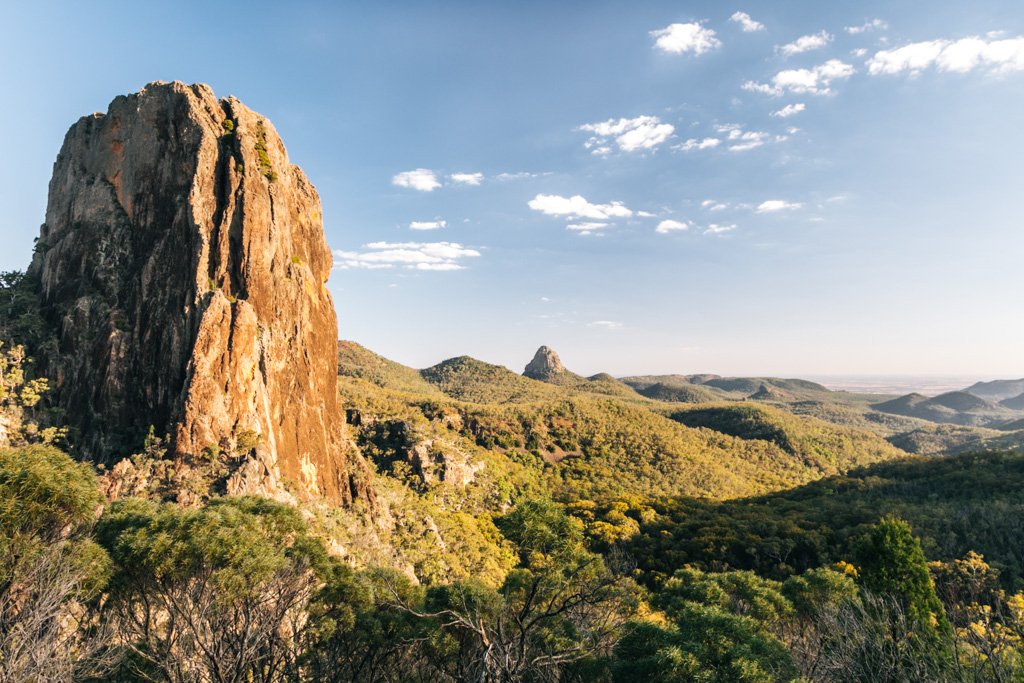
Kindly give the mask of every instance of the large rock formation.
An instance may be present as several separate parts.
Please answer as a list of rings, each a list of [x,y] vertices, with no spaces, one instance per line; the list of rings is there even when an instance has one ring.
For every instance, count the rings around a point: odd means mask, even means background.
[[[319,196],[299,167],[290,164],[283,144],[270,122],[232,97],[220,101],[206,84],[152,83],[138,93],[113,99],[106,114],[86,115],[70,128],[54,166],[46,216],[29,274],[38,279],[44,314],[59,336],[59,353],[43,360],[78,446],[94,459],[110,463],[139,448],[149,428],[169,436],[170,452],[183,459],[229,453],[236,459],[228,491],[323,497],[344,504],[368,493],[358,459],[344,447],[344,420],[336,385],[337,325],[332,299],[325,285],[333,263],[323,232]]]
[[[547,345],[539,347],[533,358],[525,368],[523,375],[530,378],[542,381],[550,381],[567,371],[556,352]]]

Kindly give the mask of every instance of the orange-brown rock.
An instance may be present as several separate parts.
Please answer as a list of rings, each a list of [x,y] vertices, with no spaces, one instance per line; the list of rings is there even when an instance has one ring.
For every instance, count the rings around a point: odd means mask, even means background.
[[[59,351],[43,360],[54,381],[56,398],[79,446],[93,459],[110,463],[139,448],[150,426],[169,437],[170,452],[181,458],[230,452],[238,462],[225,486],[229,493],[256,492],[274,496],[322,497],[343,504],[369,494],[358,456],[346,447],[336,381],[337,327],[335,310],[326,283],[333,261],[324,237],[318,193],[300,169],[291,163],[272,123],[231,97],[219,101],[207,85],[153,82],[139,93],[115,98],[106,113],[83,117],[69,131],[54,166],[46,216],[30,273],[38,279],[45,314],[59,336]]]

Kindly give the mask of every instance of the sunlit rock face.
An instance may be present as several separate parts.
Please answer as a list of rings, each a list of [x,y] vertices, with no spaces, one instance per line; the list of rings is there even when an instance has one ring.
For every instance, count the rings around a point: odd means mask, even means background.
[[[359,459],[345,446],[344,419],[336,390],[337,322],[327,283],[333,260],[323,232],[319,195],[301,170],[289,162],[284,145],[270,122],[232,97],[218,100],[206,84],[152,83],[138,93],[113,99],[107,112],[84,117],[70,128],[54,166],[45,221],[30,272],[38,281],[45,315],[59,338],[59,350],[42,361],[77,443],[89,457],[111,464],[140,447],[149,428],[168,436],[171,454],[196,457],[213,449],[238,454],[239,463],[227,483],[228,492],[321,497],[342,504],[370,495]]]
[[[548,381],[567,371],[566,370],[556,352],[548,346],[541,346],[525,369],[523,374],[527,377],[543,381]]]

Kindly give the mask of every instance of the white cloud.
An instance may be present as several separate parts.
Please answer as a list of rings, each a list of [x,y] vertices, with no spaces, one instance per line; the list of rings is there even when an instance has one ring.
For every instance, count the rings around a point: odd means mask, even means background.
[[[721,140],[716,138],[707,137],[701,140],[693,138],[689,139],[673,148],[679,150],[684,151],[701,150],[714,148],[721,144]]]
[[[642,218],[652,218],[657,216],[654,212],[639,210],[641,211],[637,211],[635,215]]]
[[[484,178],[484,174],[477,172],[472,173],[453,173],[449,175],[449,179],[454,183],[474,186],[479,186],[482,182]]]
[[[566,229],[576,232],[581,235],[591,235],[597,233],[609,227],[609,224],[601,222],[582,222],[580,223],[573,223],[567,224]]]
[[[850,35],[856,35],[873,30],[883,30],[888,28],[888,24],[883,20],[876,18],[858,26],[848,26],[843,29]]]
[[[585,218],[597,220],[606,220],[612,218],[629,218],[634,213],[621,202],[615,201],[608,204],[592,204],[579,194],[569,197],[554,195],[539,194],[527,203],[529,208],[552,216],[564,216],[572,218]]]
[[[785,106],[781,109],[771,113],[771,117],[783,118],[787,118],[799,113],[804,112],[807,106],[803,103],[793,103]]]
[[[548,175],[548,173],[514,172],[503,172],[494,176],[495,180],[502,181],[506,181],[528,179],[539,177],[542,175]]]
[[[734,136],[730,134],[730,140],[734,141],[728,148],[729,151],[738,152],[748,151],[764,145],[769,134],[759,131],[738,132],[738,134]]]
[[[587,327],[609,329],[607,330],[619,329],[623,327],[622,323],[617,321],[603,320],[598,320],[587,323]]]
[[[433,221],[411,221],[408,227],[413,230],[432,230],[444,228],[448,225],[445,220],[435,220]]]
[[[740,24],[743,32],[755,32],[764,30],[765,28],[764,24],[754,20],[746,12],[737,11],[730,17],[730,21]]]
[[[729,145],[728,150],[735,152],[747,151],[762,146],[769,136],[766,132],[758,131],[744,131],[740,124],[720,124],[715,126],[716,131],[725,135],[726,140]]]
[[[660,222],[656,229],[656,233],[665,234],[675,231],[680,231],[690,229],[690,224],[684,221],[680,221],[669,219],[667,219]]]
[[[698,23],[692,22],[690,23],[674,23],[662,29],[649,32],[652,36],[656,38],[655,47],[665,52],[679,54],[691,52],[697,56],[721,46],[720,42],[715,36],[715,31],[705,28]]]
[[[414,189],[420,191],[429,192],[442,186],[436,175],[431,169],[419,168],[414,170],[399,173],[392,177],[392,184],[396,186]]]
[[[830,86],[833,81],[850,77],[855,71],[852,66],[836,59],[832,59],[811,69],[797,69],[780,71],[772,79],[771,84],[765,84],[748,81],[741,86],[746,90],[777,96],[785,92],[822,94],[831,94]]]
[[[709,211],[719,211],[727,209],[728,205],[724,203],[711,199],[707,199],[701,202],[701,207]]]
[[[801,36],[792,42],[777,48],[784,57],[788,57],[824,47],[833,40],[833,36],[823,30],[818,33]]]
[[[851,54],[856,57],[861,58],[868,54],[868,50],[865,48],[858,48],[851,51]]]
[[[1000,40],[988,40],[978,37],[969,37],[954,41],[948,40],[937,40],[912,43],[895,49],[878,51],[867,63],[869,74],[874,75],[888,75],[908,72],[913,76],[928,68],[933,67],[941,71],[964,73],[977,69],[986,69],[994,73],[1000,73],[1024,70],[1024,37]]]
[[[430,243],[416,242],[375,242],[364,245],[363,251],[335,250],[335,267],[342,269],[379,269],[399,267],[410,269],[442,271],[457,270],[464,268],[461,262],[467,258],[480,257],[480,252],[457,243],[449,242],[434,242]]]
[[[794,210],[803,207],[802,203],[791,202],[784,200],[767,200],[758,205],[756,208],[756,213],[771,213],[786,210]]]
[[[589,138],[585,146],[594,154],[605,155],[610,152],[609,142],[613,141],[621,151],[629,152],[654,148],[666,141],[675,131],[674,125],[662,122],[657,116],[640,116],[630,119],[610,119],[603,122],[581,125],[577,130],[595,133],[594,137]]]
[[[717,224],[710,224],[704,229],[704,234],[711,235],[723,234],[735,230],[737,226],[734,224],[725,225]]]

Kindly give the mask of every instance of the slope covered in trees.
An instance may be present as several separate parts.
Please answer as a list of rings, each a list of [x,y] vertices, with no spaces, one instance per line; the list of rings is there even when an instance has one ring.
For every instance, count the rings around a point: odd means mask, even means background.
[[[684,499],[663,500],[652,505],[657,514],[628,543],[640,567],[652,575],[670,573],[672,568],[689,564],[711,570],[743,569],[778,578],[853,557],[853,540],[881,516],[894,515],[910,522],[921,537],[926,553],[934,559],[952,560],[972,550],[982,554],[997,569],[1008,587],[1024,587],[1024,461],[1024,453],[974,454],[883,463],[766,496],[719,502]]]

